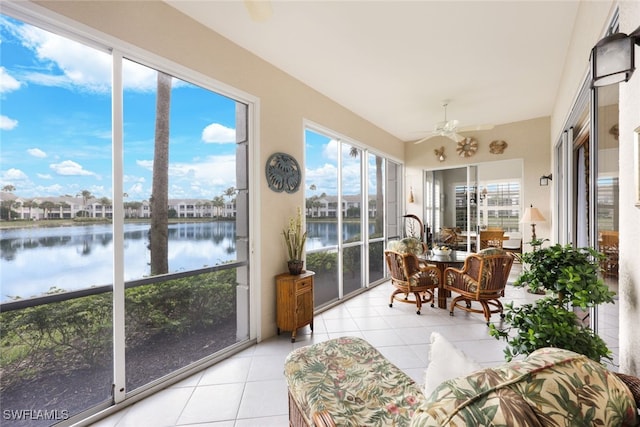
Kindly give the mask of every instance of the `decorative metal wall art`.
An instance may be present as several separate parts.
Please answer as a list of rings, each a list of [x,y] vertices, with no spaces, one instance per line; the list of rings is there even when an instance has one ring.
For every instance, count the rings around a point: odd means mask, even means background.
[[[276,192],[280,192],[284,191],[288,193],[293,193],[298,190],[301,182],[301,171],[298,163],[295,158],[287,154],[278,152],[271,155],[267,161],[265,169],[266,177],[269,188]]]
[[[490,143],[489,147],[490,149],[490,153],[495,154],[503,154],[504,150],[506,149],[508,145],[506,141],[502,140],[495,140]]]
[[[469,157],[473,156],[476,152],[478,148],[478,142],[473,138],[468,137],[462,140],[463,141],[458,142],[456,150],[460,157]]]

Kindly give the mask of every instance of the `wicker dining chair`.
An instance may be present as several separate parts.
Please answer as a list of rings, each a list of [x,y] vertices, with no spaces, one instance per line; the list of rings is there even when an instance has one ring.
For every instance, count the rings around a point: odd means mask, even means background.
[[[601,262],[601,268],[605,276],[609,276],[618,277],[619,239],[619,231],[601,231],[599,234],[599,251],[604,254],[604,258]]]
[[[437,266],[426,264],[420,261],[418,257],[413,253],[407,252],[398,252],[394,250],[385,250],[385,257],[391,277],[391,283],[395,288],[390,298],[389,307],[393,307],[394,300],[399,302],[415,304],[417,309],[416,313],[421,315],[421,308],[423,304],[431,303],[431,307],[435,307],[435,290],[439,285],[441,278],[440,270]]]
[[[504,291],[514,259],[512,254],[498,248],[488,248],[466,258],[463,268],[459,269],[449,267],[445,270],[443,279],[445,289],[458,294],[450,303],[450,315],[453,316],[454,308],[459,308],[465,311],[484,314],[488,326],[491,314],[498,313],[504,318],[503,306],[499,299],[504,296]],[[474,302],[480,303],[481,309],[473,306]]]
[[[503,248],[504,230],[481,230],[479,239],[480,241],[480,250],[492,247],[495,248]]]

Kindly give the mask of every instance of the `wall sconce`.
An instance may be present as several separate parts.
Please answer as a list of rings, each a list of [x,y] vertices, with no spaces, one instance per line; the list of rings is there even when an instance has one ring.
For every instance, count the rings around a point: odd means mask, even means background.
[[[414,203],[414,200],[415,202],[413,191],[411,186],[410,189],[408,200],[409,203]]]
[[[446,158],[445,154],[444,153],[445,149],[444,146],[441,146],[440,149],[434,149],[434,153],[437,158],[440,162],[443,162]]]
[[[631,77],[635,69],[634,57],[635,45],[640,45],[640,26],[635,31],[628,35],[621,33],[616,33],[601,39],[593,48],[591,52],[592,87],[599,87],[628,81]]]
[[[542,186],[548,186],[550,181],[552,180],[552,174],[548,174],[550,175],[544,175],[540,177],[539,181],[539,185]]]

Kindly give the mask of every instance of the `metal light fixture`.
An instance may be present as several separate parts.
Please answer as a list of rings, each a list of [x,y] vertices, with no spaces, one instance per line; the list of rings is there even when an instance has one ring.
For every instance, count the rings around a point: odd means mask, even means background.
[[[537,241],[536,236],[535,227],[536,223],[542,222],[546,221],[544,217],[538,209],[531,206],[526,208],[521,220],[522,223],[530,223],[532,228],[532,241]]]
[[[628,81],[631,77],[635,69],[634,57],[635,53],[635,44],[640,45],[640,26],[635,31],[628,35],[623,33],[616,33],[606,37],[597,42],[591,52],[592,82],[592,87],[599,87]]]
[[[480,195],[480,201],[482,202],[487,198],[488,192],[487,188],[485,187],[481,190]]]
[[[548,186],[550,181],[552,180],[552,174],[548,174],[550,175],[542,175],[539,180],[539,185],[542,186]]]

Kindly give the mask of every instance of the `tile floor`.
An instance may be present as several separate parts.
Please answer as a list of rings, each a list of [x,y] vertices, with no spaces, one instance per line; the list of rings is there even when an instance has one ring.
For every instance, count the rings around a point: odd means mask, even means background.
[[[98,427],[157,427],[170,426],[221,427],[251,427],[288,426],[287,390],[283,372],[284,357],[295,348],[345,335],[358,336],[367,340],[392,362],[421,384],[428,361],[429,339],[432,331],[439,331],[468,355],[484,366],[496,365],[504,362],[503,350],[505,343],[489,336],[483,316],[457,311],[452,318],[446,310],[424,306],[421,315],[415,315],[415,307],[397,302],[392,308],[388,307],[388,299],[391,292],[390,284],[385,283],[315,316],[313,334],[308,327],[299,330],[296,342],[291,344],[289,332],[270,338],[94,424]],[[600,315],[604,329],[601,334],[609,344],[613,352],[617,354],[617,317],[605,312]],[[522,289],[508,285],[503,301],[513,301],[517,304],[538,298]],[[520,265],[513,265],[512,279],[518,274]],[[498,322],[500,318],[495,314],[491,319]]]

